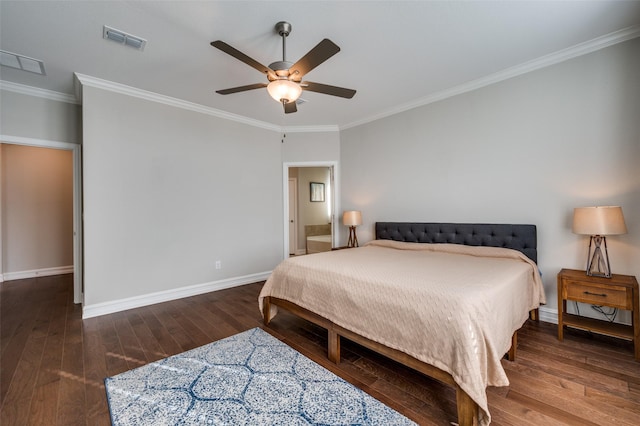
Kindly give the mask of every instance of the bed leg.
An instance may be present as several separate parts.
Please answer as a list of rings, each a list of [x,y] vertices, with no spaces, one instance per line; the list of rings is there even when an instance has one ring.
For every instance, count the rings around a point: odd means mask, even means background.
[[[328,331],[328,359],[336,364],[340,364],[340,335],[334,330],[330,328]]]
[[[530,311],[530,319],[537,322],[539,321],[539,309],[537,308]]]
[[[460,426],[478,426],[478,405],[471,399],[467,393],[462,390],[459,386],[456,386],[456,396],[457,404],[458,424]]]
[[[265,326],[269,325],[270,319],[270,305],[271,305],[269,296],[268,296],[263,299],[263,322]]]
[[[513,334],[512,338],[512,342],[511,347],[508,352],[507,355],[507,359],[510,361],[515,361],[516,356],[517,338],[517,331]]]

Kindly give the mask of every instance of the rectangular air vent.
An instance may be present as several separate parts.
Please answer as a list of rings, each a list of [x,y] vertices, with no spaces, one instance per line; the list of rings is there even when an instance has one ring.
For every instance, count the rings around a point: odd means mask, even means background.
[[[142,51],[147,43],[147,40],[141,38],[124,32],[107,26],[105,25],[103,28],[103,38],[125,45],[129,46]]]
[[[25,71],[42,75],[46,75],[43,61],[10,52],[0,50],[0,65],[14,68]]]

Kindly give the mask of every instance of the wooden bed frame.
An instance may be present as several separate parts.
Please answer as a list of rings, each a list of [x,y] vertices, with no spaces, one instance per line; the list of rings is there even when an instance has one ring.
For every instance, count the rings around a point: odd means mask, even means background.
[[[463,244],[468,245],[482,245],[512,248],[521,251],[533,260],[537,261],[536,244],[536,225],[453,224],[377,222],[376,227],[376,239],[392,239],[398,241]],[[268,296],[263,299],[264,326],[269,326],[271,305],[275,305],[328,330],[328,358],[337,365],[340,361],[340,340],[341,336],[439,381],[455,388],[456,392],[457,414],[459,426],[478,426],[478,405],[462,390],[449,373],[400,351],[383,345],[344,328],[317,314],[284,299]],[[506,355],[508,360],[515,361],[517,342],[517,331],[513,334],[511,347]],[[538,308],[530,312],[530,319],[538,320]]]

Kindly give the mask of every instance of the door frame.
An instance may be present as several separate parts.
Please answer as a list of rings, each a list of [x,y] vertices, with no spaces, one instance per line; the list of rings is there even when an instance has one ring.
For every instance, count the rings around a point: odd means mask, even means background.
[[[339,190],[340,186],[339,183],[338,162],[334,161],[316,161],[312,162],[284,162],[283,165],[283,248],[283,259],[289,258],[289,201],[288,190],[289,168],[322,167],[326,167],[330,168],[330,174],[332,183],[330,196],[328,198],[331,203],[332,244],[334,248],[336,245],[336,241],[339,241],[339,232],[336,223],[336,212],[339,211],[339,205],[340,195]]]
[[[297,230],[298,226],[298,209],[297,205],[298,198],[297,191],[298,183],[297,185],[298,179],[296,178],[288,178],[288,197],[291,198],[291,186],[293,185],[294,189],[293,196],[296,202],[296,205],[293,206],[294,215],[293,238],[291,238],[290,232],[288,242],[294,241],[294,247],[292,251],[291,246],[289,244],[289,255],[293,254],[297,254],[297,242],[298,234]],[[290,230],[291,228],[290,224],[291,222],[291,217],[287,217]],[[287,213],[289,213],[291,209],[287,209]],[[287,206],[290,207],[290,204]]]
[[[83,248],[82,244],[83,240],[82,230],[82,192],[81,145],[72,143],[32,138],[0,134],[0,143],[28,146],[66,150],[72,151],[73,163],[73,234],[74,232],[73,241],[74,297],[74,303],[79,304],[83,304]],[[0,274],[3,273],[2,259],[0,257]]]

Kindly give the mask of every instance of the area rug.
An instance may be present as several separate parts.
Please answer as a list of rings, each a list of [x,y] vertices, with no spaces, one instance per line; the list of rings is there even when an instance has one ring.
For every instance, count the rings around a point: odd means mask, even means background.
[[[256,328],[219,341],[104,379],[112,422],[115,426],[136,425],[293,425],[416,425],[413,422],[299,353],[262,330]]]

